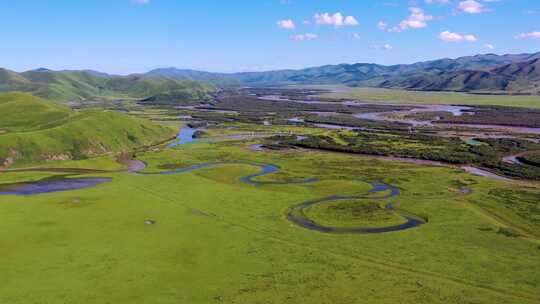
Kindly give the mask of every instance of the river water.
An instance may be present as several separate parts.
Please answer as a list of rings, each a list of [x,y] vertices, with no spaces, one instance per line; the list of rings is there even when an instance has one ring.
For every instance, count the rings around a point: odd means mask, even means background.
[[[198,131],[198,129],[185,126],[184,128],[183,126],[177,136],[176,140],[172,143],[168,145],[169,148],[173,148],[177,146],[192,143],[197,140],[194,138],[194,134]]]

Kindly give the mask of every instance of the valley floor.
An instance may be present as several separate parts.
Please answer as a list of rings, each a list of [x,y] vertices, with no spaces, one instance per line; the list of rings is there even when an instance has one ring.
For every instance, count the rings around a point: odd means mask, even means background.
[[[0,303],[20,304],[35,303],[249,303],[416,303],[540,303],[540,185],[538,181],[538,134],[515,134],[506,130],[483,131],[478,128],[454,128],[412,127],[397,120],[434,120],[434,113],[413,113],[411,108],[375,105],[274,100],[234,95],[209,103],[178,107],[129,104],[118,104],[141,123],[128,132],[143,130],[145,148],[133,149],[133,142],[123,145],[116,144],[117,135],[109,138],[113,152],[97,157],[39,162],[29,156],[0,172],[0,279]],[[183,126],[177,139],[160,144],[150,139],[147,124],[165,137],[178,123]],[[474,119],[490,118],[494,111],[475,108]],[[74,130],[67,124],[44,131]],[[115,121],[121,116],[104,112]],[[447,113],[446,119],[462,119]],[[360,119],[366,115],[382,120]]]
[[[253,151],[248,148],[261,140],[248,138],[201,142],[137,154],[137,158],[148,165],[142,172],[155,173],[210,162],[235,162],[177,174],[152,175],[129,172],[94,173],[90,176],[111,178],[112,182],[86,189],[29,196],[0,196],[0,247],[4,255],[0,265],[3,281],[0,287],[0,302],[5,303],[289,303],[538,303],[540,278],[540,230],[537,224],[537,215],[524,216],[521,211],[529,207],[523,197],[538,195],[540,186],[535,183],[500,181],[471,175],[459,169],[425,166],[332,153],[285,151]],[[350,195],[370,193],[371,183],[386,183],[399,188],[401,195],[385,199],[399,209],[422,217],[427,223],[415,228],[397,232],[374,234],[331,234],[312,231],[291,223],[287,218],[289,210],[300,203],[337,194]],[[278,172],[253,179],[262,182],[319,179],[311,183],[285,184],[276,183],[246,184],[240,178],[260,171],[245,163],[273,164],[282,169]],[[118,170],[119,166],[114,159],[106,157],[88,161],[60,163],[56,166]],[[1,183],[34,180],[63,173],[31,172],[13,172],[0,174]],[[495,199],[495,192],[505,193],[507,200]],[[510,201],[518,203],[517,209],[508,206]],[[518,235],[507,235],[504,231],[514,231]]]

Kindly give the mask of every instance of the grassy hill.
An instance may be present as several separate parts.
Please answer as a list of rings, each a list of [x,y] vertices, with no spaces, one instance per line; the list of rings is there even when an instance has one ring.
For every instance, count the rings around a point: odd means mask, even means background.
[[[537,58],[529,61],[513,63],[486,71],[480,70],[470,70],[451,72],[440,72],[434,73],[422,72],[391,77],[380,77],[364,83],[380,87],[393,88],[401,88],[417,90],[440,91],[455,91],[478,92],[538,94],[540,94],[540,59]]]
[[[21,91],[52,100],[97,100],[120,99],[145,99],[164,92],[181,90],[186,93],[184,97],[188,100],[199,99],[206,99],[214,90],[213,86],[190,80],[177,80],[164,77],[114,76],[88,71],[53,71],[42,69],[19,73],[0,68],[0,92]]]
[[[0,127],[3,131],[0,135],[0,166],[6,167],[20,164],[37,163],[53,160],[68,159],[82,159],[112,152],[130,151],[135,148],[160,142],[173,137],[176,131],[174,128],[162,126],[143,119],[135,118],[121,113],[93,110],[75,112],[51,102],[23,93],[0,94],[0,116],[4,118],[0,122]]]
[[[67,108],[57,104],[49,102],[25,93],[7,93],[5,94],[0,94],[0,115],[2,115],[0,122],[0,129],[12,132],[25,131],[52,125],[55,122],[63,121],[72,115],[71,111]]]

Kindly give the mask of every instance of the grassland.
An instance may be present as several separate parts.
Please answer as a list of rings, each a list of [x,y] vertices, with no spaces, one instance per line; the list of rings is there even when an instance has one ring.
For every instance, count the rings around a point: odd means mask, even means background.
[[[85,189],[30,196],[0,195],[0,274],[0,303],[80,303],[84,304],[119,303],[300,303],[461,303],[540,303],[540,183],[496,180],[471,175],[458,168],[417,165],[350,154],[289,149],[274,151],[251,151],[250,146],[309,135],[323,138],[343,146],[360,133],[292,125],[263,125],[260,121],[265,109],[252,115],[259,124],[225,121],[231,114],[211,113],[219,123],[204,130],[203,138],[196,143],[170,148],[163,145],[149,149],[138,149],[137,158],[147,164],[144,173],[155,173],[207,163],[223,163],[180,174],[134,174],[117,161],[117,153],[135,149],[174,131],[179,115],[197,115],[188,110],[180,112],[171,108],[149,108],[130,104],[133,117],[109,111],[94,110],[72,111],[55,106],[32,119],[45,122],[28,127],[17,120],[0,126],[6,133],[0,135],[0,147],[9,151],[15,146],[27,156],[19,164],[43,167],[107,170],[79,176],[112,178],[112,182]],[[326,202],[303,210],[305,216],[319,223],[334,227],[384,227],[404,223],[403,214],[415,215],[426,221],[422,226],[397,232],[377,234],[325,234],[300,227],[287,220],[289,212],[302,203],[336,195],[368,198]],[[363,144],[392,152],[396,150],[447,153],[470,149],[462,140],[437,139],[404,141],[405,136],[384,132],[380,134],[364,134]],[[37,181],[66,172],[25,171],[0,171],[0,184]],[[286,184],[246,184],[241,178],[260,171],[253,164],[272,164],[280,168],[278,172],[256,178],[263,182],[315,179],[308,183]],[[400,195],[375,199],[379,193],[370,193],[373,183],[392,185],[399,189]],[[43,150],[48,155],[62,155],[73,151],[92,152],[80,155],[80,160],[36,157],[34,153]],[[58,123],[46,124],[56,112]],[[448,150],[448,141],[456,145],[456,150]],[[89,150],[80,150],[87,141]]]
[[[416,104],[444,104],[467,105],[487,105],[510,106],[540,109],[540,96],[521,96],[499,95],[485,95],[449,92],[426,92],[399,90],[375,88],[355,88],[339,86],[315,86],[315,88],[332,90],[336,88],[336,93],[330,93],[324,94],[320,97],[332,99],[356,99],[369,102]]]
[[[304,216],[323,226],[330,227],[343,227],[347,228],[368,227],[383,227],[402,224],[406,221],[393,211],[388,209],[377,202],[367,200],[347,200],[343,201],[336,201],[329,203],[315,205],[303,211]]]
[[[322,182],[309,184],[250,186],[239,181],[239,177],[256,172],[256,168],[240,164],[219,166],[179,175],[136,175],[125,173],[97,174],[113,178],[113,182],[90,189],[28,197],[0,196],[0,249],[4,253],[0,265],[3,281],[0,287],[0,303],[11,303],[259,303],[538,303],[540,299],[539,227],[520,213],[506,208],[503,202],[493,201],[488,209],[480,203],[495,190],[511,190],[515,204],[522,204],[520,197],[539,195],[538,185],[496,181],[469,175],[460,170],[420,166],[338,154],[310,152],[253,152],[246,149],[252,142],[225,141],[187,145],[176,148],[138,154],[138,158],[148,164],[147,172],[157,172],[171,164],[183,167],[214,161],[240,161],[277,164],[283,171],[261,179],[268,180],[314,177],[321,178]],[[291,224],[286,218],[287,210],[301,202],[334,194],[366,193],[372,180],[399,186],[403,194],[390,200],[396,207],[429,218],[429,223],[418,228],[395,233],[364,235],[329,235],[310,231]],[[43,173],[3,173],[2,182],[42,177]],[[502,228],[514,229],[524,237],[511,237],[497,232]],[[113,158],[96,159],[95,167],[112,166]],[[472,189],[472,194],[462,194],[458,189],[464,185]],[[92,160],[85,160],[82,166],[92,168]],[[155,225],[144,225],[147,219],[155,220]]]

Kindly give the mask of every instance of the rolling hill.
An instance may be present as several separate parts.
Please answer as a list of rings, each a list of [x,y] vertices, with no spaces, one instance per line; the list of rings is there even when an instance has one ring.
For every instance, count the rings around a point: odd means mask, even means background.
[[[145,99],[168,91],[183,92],[183,97],[189,100],[196,99],[207,99],[214,90],[213,86],[199,82],[186,80],[180,80],[164,77],[139,76],[135,75],[127,76],[113,76],[93,71],[53,71],[45,69],[40,69],[19,73],[0,68],[0,92],[21,91],[52,100],[97,100],[120,99]]]
[[[489,70],[467,70],[451,72],[438,72],[434,73],[424,72],[415,73],[390,77],[379,77],[363,84],[380,87],[430,91],[455,91],[474,92],[497,93],[532,94],[536,95],[540,94],[540,59],[534,59],[529,61],[513,63]]]
[[[8,119],[1,119],[0,125],[0,167],[7,167],[22,164],[34,164],[53,160],[82,159],[109,153],[130,151],[138,147],[150,145],[172,138],[176,132],[175,128],[167,127],[145,120],[115,112],[96,110],[91,110],[76,112],[50,101],[45,100],[23,93],[0,94],[0,116]]]

